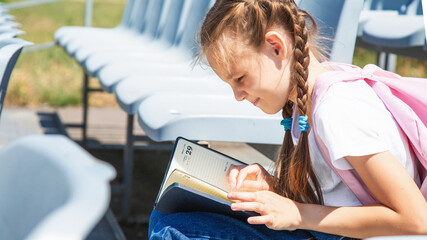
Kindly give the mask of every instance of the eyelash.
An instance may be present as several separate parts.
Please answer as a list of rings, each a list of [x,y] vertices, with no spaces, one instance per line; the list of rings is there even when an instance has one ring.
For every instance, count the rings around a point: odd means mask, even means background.
[[[235,80],[239,83],[243,81],[241,80],[245,77],[243,76],[240,77],[236,79],[238,80]]]

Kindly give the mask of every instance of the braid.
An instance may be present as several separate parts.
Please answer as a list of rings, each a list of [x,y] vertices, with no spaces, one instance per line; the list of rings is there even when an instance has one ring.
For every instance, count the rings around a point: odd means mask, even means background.
[[[303,131],[300,136],[299,141],[291,156],[289,166],[289,175],[287,180],[290,193],[293,199],[314,203],[323,203],[323,199],[320,185],[314,172],[311,163],[308,142],[308,131]],[[300,116],[307,116],[308,88],[308,74],[309,76],[308,66],[310,62],[308,39],[308,31],[306,26],[305,13],[298,9],[295,4],[289,4],[284,8],[288,8],[288,12],[292,17],[293,23],[294,43],[295,47],[294,52],[294,71],[292,76],[297,88],[297,108]],[[316,192],[316,194],[310,184],[310,179]]]
[[[305,26],[305,20],[303,16],[298,13],[298,9],[293,5],[291,3],[291,8],[294,18],[294,37],[295,45],[294,54],[295,70],[293,76],[294,81],[297,83],[297,95],[298,93],[297,103],[298,111],[301,116],[307,115],[307,106],[306,108],[307,99],[308,85],[307,81],[309,72],[308,67],[310,60],[309,52],[309,48],[307,43],[308,37],[307,30]]]
[[[294,150],[294,145],[292,137],[291,130],[286,130],[285,135],[282,146],[281,145],[280,152],[278,158],[276,162],[276,167],[274,177],[275,179],[273,188],[275,192],[283,196],[287,196],[287,187],[288,183],[282,179],[288,179],[288,173],[291,156]],[[292,117],[293,111],[293,102],[287,101],[282,111],[282,115],[284,119]]]

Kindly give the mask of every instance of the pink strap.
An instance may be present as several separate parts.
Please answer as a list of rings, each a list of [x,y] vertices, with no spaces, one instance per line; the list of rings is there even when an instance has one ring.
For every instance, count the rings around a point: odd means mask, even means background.
[[[315,125],[313,122],[313,127],[315,139],[318,146],[321,151],[322,155],[326,160],[326,161],[331,168],[349,188],[360,202],[364,205],[371,205],[377,203],[377,202],[370,192],[366,187],[366,186],[352,171],[348,170],[342,170],[336,169],[333,165],[329,154],[327,149],[325,145],[316,132]]]

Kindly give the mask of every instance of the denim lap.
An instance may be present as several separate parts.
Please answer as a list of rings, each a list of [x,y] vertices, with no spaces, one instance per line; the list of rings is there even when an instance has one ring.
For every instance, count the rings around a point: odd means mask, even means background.
[[[278,231],[269,229],[263,225],[251,225],[243,221],[234,218],[219,214],[203,212],[196,212],[178,213],[167,215],[157,211],[153,210],[150,220],[149,229],[149,235],[150,239],[167,239],[174,240],[197,239],[231,239],[235,240],[260,239],[288,239],[292,240],[301,239],[317,239],[321,240],[332,239],[349,239],[339,236],[312,231],[299,230],[293,231]]]

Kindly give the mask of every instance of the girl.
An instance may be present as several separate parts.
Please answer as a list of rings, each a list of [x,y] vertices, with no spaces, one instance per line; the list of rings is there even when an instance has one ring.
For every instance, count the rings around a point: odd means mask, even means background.
[[[413,162],[413,155],[405,136],[381,101],[365,81],[358,81],[337,83],[330,87],[319,103],[314,120],[311,114],[311,96],[317,79],[332,71],[343,70],[340,64],[321,64],[318,59],[320,50],[316,47],[316,23],[307,13],[298,9],[293,0],[218,0],[207,15],[201,30],[201,52],[219,77],[231,86],[238,101],[248,100],[268,114],[273,114],[282,110],[286,133],[273,177],[258,164],[245,167],[236,166],[230,171],[228,180],[232,187],[248,189],[253,191],[229,193],[228,198],[239,201],[232,204],[232,209],[258,212],[260,216],[249,217],[246,223],[224,216],[208,213],[182,213],[167,215],[154,211],[150,223],[150,234],[153,239],[160,237],[175,239],[199,238],[252,239],[303,239],[314,238],[321,239],[362,238],[385,235],[427,234],[427,204],[419,189],[419,183]],[[363,206],[355,196],[327,164],[313,136],[314,130],[327,147],[332,163],[337,169],[353,169],[380,204]]]

